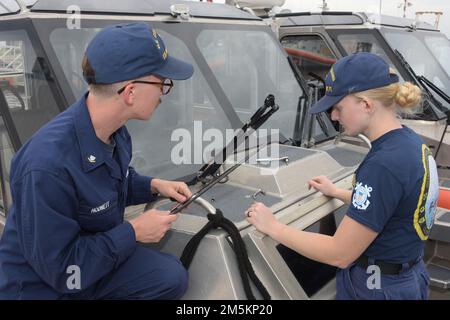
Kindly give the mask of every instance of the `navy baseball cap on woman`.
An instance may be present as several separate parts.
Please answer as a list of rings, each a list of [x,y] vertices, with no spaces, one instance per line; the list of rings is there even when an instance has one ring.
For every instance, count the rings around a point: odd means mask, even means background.
[[[389,65],[380,57],[374,54],[365,52],[361,52],[350,55],[340,59],[332,66],[325,80],[326,89],[326,93],[317,103],[313,105],[309,112],[313,114],[319,113],[327,110],[339,102],[346,96],[350,94],[381,87],[386,86],[399,81],[399,77],[395,74],[391,74]]]
[[[110,84],[138,78],[149,75],[154,75],[175,80],[184,80],[190,78],[193,73],[193,66],[190,64],[177,59],[170,56],[167,49],[159,35],[147,23],[139,22],[135,23],[122,24],[109,26],[103,29],[95,36],[87,47],[86,54],[89,63],[95,74],[94,79],[85,77],[85,79],[88,83],[99,84]]]

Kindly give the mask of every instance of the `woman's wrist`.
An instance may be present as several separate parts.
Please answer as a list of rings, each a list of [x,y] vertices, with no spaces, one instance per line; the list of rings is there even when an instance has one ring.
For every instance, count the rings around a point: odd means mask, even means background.
[[[284,232],[285,227],[287,227],[286,225],[276,220],[272,225],[270,229],[266,234],[273,239],[278,240],[279,240],[280,235]]]
[[[336,188],[338,189],[335,191],[335,195],[334,197],[338,199],[347,204],[351,203],[350,202],[351,195],[351,191],[349,190]]]

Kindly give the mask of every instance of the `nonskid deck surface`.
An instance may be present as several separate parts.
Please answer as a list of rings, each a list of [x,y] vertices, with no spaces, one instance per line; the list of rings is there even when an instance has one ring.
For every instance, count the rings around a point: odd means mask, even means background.
[[[270,195],[236,186],[224,185],[219,185],[215,186],[202,195],[202,198],[206,200],[213,205],[215,208],[220,209],[226,218],[234,222],[238,222],[244,220],[244,211],[249,208],[254,201],[263,202],[269,207],[282,200],[281,199]],[[206,216],[207,212],[197,204],[195,203],[189,206],[183,214],[187,214],[199,216]],[[168,210],[175,203],[168,203],[157,209],[164,210]]]

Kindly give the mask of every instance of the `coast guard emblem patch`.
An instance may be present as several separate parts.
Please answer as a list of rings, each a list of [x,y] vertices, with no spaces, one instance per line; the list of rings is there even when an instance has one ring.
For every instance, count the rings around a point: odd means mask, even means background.
[[[371,195],[372,189],[372,187],[365,185],[363,187],[363,183],[357,182],[355,188],[354,195],[353,193],[352,203],[354,207],[360,210],[365,210],[369,207],[370,203],[371,203],[369,199]]]

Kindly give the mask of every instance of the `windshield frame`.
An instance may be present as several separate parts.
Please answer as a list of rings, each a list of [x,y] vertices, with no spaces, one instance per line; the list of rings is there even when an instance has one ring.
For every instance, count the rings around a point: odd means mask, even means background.
[[[373,36],[396,69],[401,77],[406,81],[411,82],[420,86],[401,63],[392,48],[387,41],[380,29],[384,29],[405,30],[393,27],[384,27],[374,29],[369,29],[366,27],[350,28],[352,29],[344,28],[327,28],[326,30],[330,35],[342,56],[346,56],[348,54],[338,39],[338,36],[344,34],[369,34]],[[418,119],[430,121],[439,121],[446,117],[444,113],[430,100],[427,98],[431,107],[427,110],[423,110],[423,113],[414,115]]]
[[[348,29],[343,28],[341,29],[327,29],[327,31],[331,36],[335,44],[342,55],[345,56],[352,53],[347,53],[345,49],[341,43],[337,38],[341,35],[355,35],[368,34],[374,37],[380,46],[383,51],[400,74],[402,78],[406,81],[410,81],[411,79],[408,73],[405,72],[403,66],[398,60],[395,54],[390,47],[384,38],[377,29],[358,28]]]

